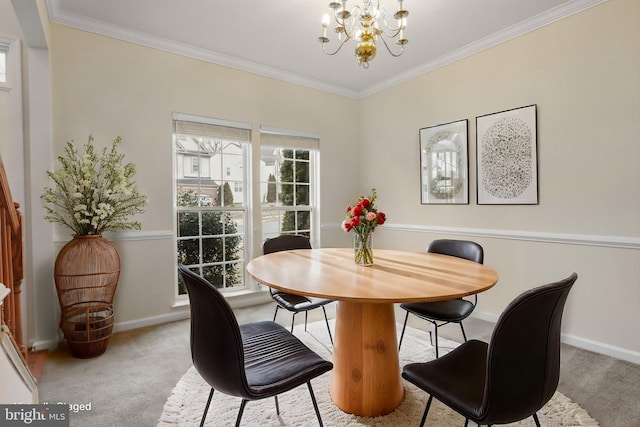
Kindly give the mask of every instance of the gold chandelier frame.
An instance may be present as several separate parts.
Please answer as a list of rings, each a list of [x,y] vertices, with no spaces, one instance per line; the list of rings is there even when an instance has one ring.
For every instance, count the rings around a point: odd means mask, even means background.
[[[347,0],[329,2],[330,13],[325,14],[322,19],[322,35],[318,39],[322,44],[322,51],[328,55],[336,55],[346,43],[352,40],[357,41],[354,53],[359,64],[365,68],[369,67],[369,61],[375,58],[377,51],[376,41],[381,40],[389,54],[395,57],[401,56],[408,41],[405,34],[409,12],[403,8],[403,0],[398,0],[399,6],[398,10],[394,13],[395,25],[389,25],[386,19],[385,8],[380,6],[380,0],[362,0],[363,4],[354,6],[351,10],[347,9]],[[332,29],[337,35],[339,45],[334,51],[328,51],[326,45],[331,41],[327,34],[331,19],[332,14],[336,26]],[[386,39],[392,40],[397,38],[395,44],[399,46],[399,51],[393,52]]]

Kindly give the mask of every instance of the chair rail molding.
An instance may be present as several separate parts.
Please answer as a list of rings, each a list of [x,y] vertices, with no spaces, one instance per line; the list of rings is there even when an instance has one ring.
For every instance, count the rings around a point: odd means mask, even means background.
[[[103,235],[103,237],[110,241],[145,241],[158,240],[173,239],[175,235],[174,231],[164,230],[153,230],[149,231],[128,231],[108,232]],[[58,235],[54,237],[54,244],[57,246],[62,246],[70,240],[68,236]]]
[[[525,241],[565,244],[631,249],[640,250],[640,238],[619,236],[577,234],[546,232],[515,230],[507,230],[476,228],[455,227],[402,224],[385,223],[383,228],[388,231],[394,231],[454,235]],[[340,229],[341,227],[339,223],[322,224],[322,229]]]

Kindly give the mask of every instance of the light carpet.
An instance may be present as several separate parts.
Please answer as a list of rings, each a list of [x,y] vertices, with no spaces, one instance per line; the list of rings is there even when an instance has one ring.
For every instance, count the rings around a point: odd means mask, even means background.
[[[344,413],[332,403],[329,392],[329,372],[313,380],[312,384],[324,425],[329,427],[358,426],[403,426],[419,425],[428,397],[426,393],[404,380],[405,397],[401,405],[391,414],[378,417],[361,417]],[[248,402],[241,421],[241,426],[310,426],[318,424],[307,387],[303,385],[279,396],[280,416],[276,414],[274,398]],[[158,426],[199,426],[210,388],[192,366],[179,381],[169,396],[159,420]],[[542,427],[579,426],[597,427],[598,423],[583,409],[561,393],[556,392],[552,399],[537,413]],[[407,327],[400,353],[400,362],[402,366],[408,363],[425,361],[435,358],[435,349],[430,345],[427,332]],[[216,392],[213,397],[206,421],[206,426],[234,426],[241,399]],[[295,328],[294,334],[310,348],[326,359],[331,360],[332,351],[325,323],[321,321],[309,323],[307,332],[300,326]],[[425,425],[434,427],[464,426],[464,418],[434,399]],[[460,344],[440,338],[440,353],[444,354]],[[530,417],[508,426],[535,426],[534,419]],[[332,331],[335,324],[331,321]]]

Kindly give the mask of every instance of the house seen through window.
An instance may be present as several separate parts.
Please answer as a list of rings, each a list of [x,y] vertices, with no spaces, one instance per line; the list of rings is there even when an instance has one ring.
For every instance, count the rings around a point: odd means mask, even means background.
[[[317,187],[318,138],[291,134],[266,128],[261,131],[261,141],[259,169],[250,174],[251,133],[249,126],[239,126],[211,119],[180,115],[178,120],[174,117],[173,139],[176,159],[175,190],[177,264],[183,264],[196,273],[203,276],[218,288],[224,291],[255,286],[252,282],[245,283],[245,265],[250,255],[247,242],[252,242],[252,229],[261,234],[261,240],[287,233],[306,235],[317,242],[319,231],[317,209]],[[251,204],[252,196],[249,178],[259,175],[259,191],[261,203],[256,207]],[[178,274],[177,296],[186,294],[186,290]],[[253,227],[247,225],[250,218],[261,218]]]
[[[177,261],[203,277],[222,290],[245,287],[244,272],[247,216],[247,194],[244,193],[250,140],[250,130],[246,128],[184,120],[175,120],[173,137],[176,158],[175,189],[176,199]],[[182,279],[178,276],[178,295],[187,294]]]

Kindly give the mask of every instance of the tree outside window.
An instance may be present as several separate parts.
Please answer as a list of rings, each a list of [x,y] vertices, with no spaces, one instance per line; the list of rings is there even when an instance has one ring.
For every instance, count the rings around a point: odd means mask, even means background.
[[[178,264],[183,264],[188,266],[198,274],[201,275],[218,288],[225,288],[237,286],[242,284],[242,263],[237,261],[241,260],[242,238],[238,233],[238,227],[231,212],[225,211],[188,210],[178,212],[178,244],[177,254]],[[198,206],[198,197],[193,190],[189,190],[178,194],[177,200],[178,206]],[[186,294],[186,288],[179,274],[179,294]]]
[[[312,170],[313,154],[312,150],[283,147],[263,147],[262,152],[262,213],[263,239],[283,234],[301,234],[311,237],[312,233],[312,226],[313,204],[311,195],[313,190]]]
[[[235,128],[204,122],[174,120],[174,140],[176,160],[175,188],[176,200],[176,260],[222,290],[245,286],[244,276],[247,206],[244,191],[249,150],[250,132],[244,128]],[[176,269],[178,295],[186,294],[186,289]]]

